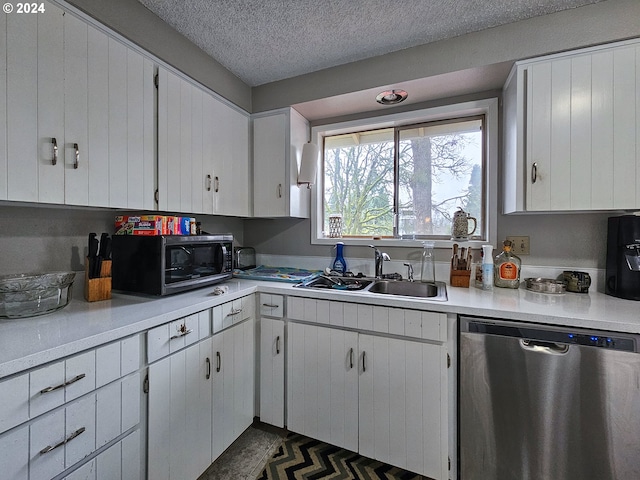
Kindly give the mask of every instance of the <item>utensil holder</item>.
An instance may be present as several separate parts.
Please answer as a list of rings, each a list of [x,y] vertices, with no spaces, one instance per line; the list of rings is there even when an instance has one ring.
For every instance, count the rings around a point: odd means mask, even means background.
[[[450,270],[450,285],[453,287],[460,287],[469,288],[470,280],[471,270]]]
[[[111,274],[112,264],[112,260],[103,260],[101,266],[100,273],[100,277],[96,278],[89,278],[89,259],[85,257],[85,283],[84,296],[86,301],[92,302],[112,299],[112,279]]]

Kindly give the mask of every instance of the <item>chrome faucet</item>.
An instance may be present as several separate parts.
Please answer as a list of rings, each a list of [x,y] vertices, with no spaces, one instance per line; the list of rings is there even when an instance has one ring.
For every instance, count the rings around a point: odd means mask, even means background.
[[[407,278],[409,282],[413,282],[414,280],[414,269],[412,264],[410,263],[406,263],[404,264],[407,268]]]
[[[374,249],[375,267],[375,278],[379,279],[383,277],[383,263],[386,259],[388,261],[391,259],[387,253],[381,252],[373,245],[369,245],[369,247]]]

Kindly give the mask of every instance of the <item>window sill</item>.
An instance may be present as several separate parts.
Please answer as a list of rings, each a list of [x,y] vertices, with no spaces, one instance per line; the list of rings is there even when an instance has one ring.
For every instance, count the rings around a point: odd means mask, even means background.
[[[418,239],[420,240],[389,238],[380,239],[366,238],[326,238],[313,238],[311,243],[317,245],[334,245],[338,242],[341,242],[348,246],[364,246],[373,245],[377,247],[391,247],[422,248],[423,242],[428,241],[434,243],[434,248],[439,249],[451,249],[454,243],[463,246],[477,248],[492,242],[485,240],[481,240],[475,239],[467,241],[457,241],[441,239]]]

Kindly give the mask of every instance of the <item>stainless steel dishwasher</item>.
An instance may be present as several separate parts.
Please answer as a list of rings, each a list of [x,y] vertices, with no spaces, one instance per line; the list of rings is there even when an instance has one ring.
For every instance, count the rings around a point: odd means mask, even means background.
[[[534,324],[464,317],[460,320],[459,432],[460,480],[625,480],[640,479],[640,356],[638,348],[640,336]]]

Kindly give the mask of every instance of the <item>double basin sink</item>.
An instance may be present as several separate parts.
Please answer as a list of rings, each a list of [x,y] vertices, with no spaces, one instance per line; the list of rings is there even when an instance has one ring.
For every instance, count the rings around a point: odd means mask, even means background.
[[[396,280],[352,277],[326,276],[322,275],[297,285],[298,288],[339,290],[348,291],[360,291],[364,293],[371,294],[393,295],[406,297],[423,298],[436,301],[447,301],[446,285],[442,282],[427,283]]]

